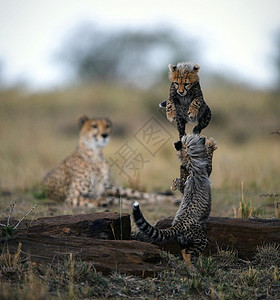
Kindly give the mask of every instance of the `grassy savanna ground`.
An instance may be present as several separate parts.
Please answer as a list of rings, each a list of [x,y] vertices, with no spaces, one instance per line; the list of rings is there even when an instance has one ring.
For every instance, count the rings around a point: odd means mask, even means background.
[[[1,193],[11,192],[13,196],[3,198],[2,204],[14,197],[23,199],[24,204],[40,186],[40,182],[47,171],[51,169],[74,150],[78,139],[77,116],[85,113],[90,116],[106,116],[113,120],[114,128],[110,144],[105,149],[105,154],[108,160],[115,159],[121,164],[121,160],[116,153],[128,144],[144,158],[145,162],[142,166],[138,165],[140,172],[135,175],[133,171],[129,173],[131,181],[114,166],[111,173],[113,182],[142,189],[148,191],[165,191],[169,189],[172,179],[179,175],[179,162],[175,154],[172,144],[177,138],[176,128],[165,119],[164,113],[158,107],[158,103],[168,95],[168,83],[164,87],[158,86],[148,91],[143,91],[125,87],[98,85],[77,87],[51,92],[32,94],[15,89],[0,92],[0,189]],[[212,215],[233,216],[232,205],[238,206],[242,195],[241,184],[244,183],[244,197],[252,202],[252,206],[261,209],[263,213],[273,214],[273,210],[269,211],[263,206],[273,204],[274,198],[259,196],[263,194],[279,194],[280,152],[280,136],[270,133],[280,129],[279,115],[280,111],[280,99],[268,93],[249,90],[241,87],[224,85],[218,88],[209,88],[204,90],[205,97],[213,112],[213,119],[203,134],[214,137],[218,143],[218,149],[214,154],[212,179],[213,201]],[[166,138],[166,143],[161,146],[156,154],[149,153],[134,137],[136,132],[141,139],[141,128],[152,118],[160,123],[161,135]],[[151,151],[157,150],[146,145]],[[189,124],[187,130],[192,131]]]
[[[142,155],[146,161],[138,174],[130,173],[131,182],[113,166],[111,176],[114,183],[155,192],[168,190],[172,179],[179,175],[179,163],[171,143],[177,139],[176,129],[165,118],[157,106],[168,94],[168,84],[146,91],[125,87],[98,84],[93,86],[73,87],[68,89],[42,93],[28,93],[16,88],[0,92],[0,210],[7,208],[11,201],[17,201],[14,217],[20,218],[35,202],[39,204],[29,217],[34,218],[42,216],[103,211],[108,208],[72,208],[61,203],[57,204],[47,199],[40,199],[42,192],[41,181],[46,172],[51,169],[74,150],[78,140],[77,116],[81,114],[92,116],[104,116],[112,119],[114,128],[111,141],[104,151],[107,159],[116,158],[117,153],[127,143]],[[190,274],[178,259],[169,256],[171,270],[153,279],[143,279],[116,274],[108,278],[96,273],[92,264],[76,262],[73,274],[73,262],[65,262],[58,266],[40,268],[29,264],[22,265],[16,261],[14,265],[8,265],[2,254],[0,261],[1,266],[0,277],[2,299],[36,299],[39,291],[42,299],[53,297],[77,298],[104,297],[175,297],[184,298],[186,294],[192,299],[202,298],[239,299],[253,299],[259,296],[279,299],[279,270],[280,264],[279,249],[260,249],[254,262],[245,262],[238,259],[233,252],[221,252],[218,256],[202,257],[197,266],[198,274]],[[279,202],[280,197],[260,196],[264,194],[279,194],[280,162],[280,135],[270,133],[280,130],[280,98],[265,92],[254,91],[238,86],[224,85],[218,88],[210,87],[204,89],[204,95],[213,113],[213,118],[210,124],[202,133],[208,137],[212,136],[217,140],[219,149],[214,153],[213,172],[211,176],[213,200],[212,216],[234,216],[233,206],[238,210],[242,198],[251,212],[260,217],[275,217],[274,201]],[[148,148],[152,154],[134,137],[141,138],[142,130],[151,118],[161,130],[161,135],[168,139],[155,154],[156,148]],[[144,204],[142,208],[149,221],[154,222],[161,218],[174,215],[178,207],[165,203]],[[1,213],[2,220],[7,217],[7,210]],[[109,208],[113,211],[119,211],[119,206]],[[123,207],[123,212],[130,212],[131,208]],[[186,129],[191,132],[191,125]]]
[[[201,256],[196,263],[196,272],[191,272],[179,258],[163,253],[164,258],[168,261],[169,270],[163,272],[154,277],[144,278],[122,274],[114,272],[108,277],[96,272],[93,263],[77,261],[69,258],[58,264],[47,265],[21,264],[20,259],[13,259],[8,264],[5,256],[0,256],[1,271],[0,276],[0,291],[1,299],[18,299],[22,300],[37,299],[106,299],[110,298],[119,299],[129,298],[134,299],[242,299],[280,299],[279,293],[280,287],[280,261],[279,248],[274,245],[258,248],[253,262],[239,260],[235,252],[222,250],[210,257]]]

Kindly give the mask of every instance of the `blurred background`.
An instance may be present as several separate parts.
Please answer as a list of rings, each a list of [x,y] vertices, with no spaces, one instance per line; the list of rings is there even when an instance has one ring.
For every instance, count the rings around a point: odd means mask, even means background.
[[[192,61],[200,64],[200,80],[205,98],[213,113],[212,121],[202,134],[217,139],[219,149],[214,153],[213,170],[211,177],[213,192],[213,214],[230,216],[233,212],[232,205],[238,205],[241,198],[246,198],[254,207],[263,208],[279,200],[280,155],[280,6],[279,1],[218,1],[160,1],[154,0],[137,2],[122,0],[117,1],[101,0],[84,1],[64,0],[57,1],[13,0],[8,2],[0,0],[0,193],[3,197],[14,193],[23,194],[38,188],[44,175],[74,150],[78,139],[77,117],[81,114],[111,118],[114,128],[111,143],[105,148],[105,154],[112,167],[112,182],[142,190],[163,192],[169,189],[172,179],[179,175],[179,162],[171,144],[179,137],[175,127],[166,120],[165,113],[157,105],[168,96],[169,86],[167,65],[183,61]],[[134,150],[130,158],[123,159],[120,155],[127,148]],[[145,135],[150,130],[158,136]],[[187,125],[186,131],[191,132],[193,126]]]

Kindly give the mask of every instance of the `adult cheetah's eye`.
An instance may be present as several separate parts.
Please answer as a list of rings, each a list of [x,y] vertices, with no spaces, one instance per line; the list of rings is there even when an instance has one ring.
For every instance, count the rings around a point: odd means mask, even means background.
[[[94,127],[96,129],[98,127],[97,124],[93,124],[91,125],[93,129]]]

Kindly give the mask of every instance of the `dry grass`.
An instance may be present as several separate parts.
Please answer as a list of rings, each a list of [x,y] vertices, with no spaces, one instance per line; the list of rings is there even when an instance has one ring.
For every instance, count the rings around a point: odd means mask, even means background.
[[[133,185],[149,191],[164,191],[168,189],[173,178],[179,175],[179,164],[171,143],[177,139],[176,129],[167,122],[157,106],[168,94],[168,87],[157,87],[150,91],[143,91],[114,86],[108,89],[101,85],[58,91],[30,95],[19,90],[0,91],[0,200],[1,220],[6,219],[9,212],[5,210],[11,202],[16,200],[17,204],[13,216],[19,220],[33,205],[37,197],[39,204],[29,217],[33,219],[43,216],[97,212],[107,208],[96,208],[70,207],[62,203],[56,204],[43,197],[40,182],[45,173],[56,165],[76,147],[78,131],[76,124],[76,117],[85,112],[91,116],[105,116],[111,118],[114,124],[114,134],[111,142],[105,150],[106,158],[113,157],[123,144],[128,142],[140,152],[148,162],[144,164],[144,168],[132,178],[132,183],[115,168],[112,168],[112,181],[124,185]],[[278,299],[280,294],[279,275],[280,262],[278,245],[271,245],[258,248],[254,262],[245,262],[238,259],[235,252],[220,250],[217,254],[210,257],[201,256],[196,263],[197,274],[190,273],[180,259],[164,253],[169,261],[170,269],[154,278],[144,279],[117,273],[107,277],[97,273],[92,263],[77,261],[73,258],[55,265],[33,265],[29,262],[21,263],[20,255],[13,256],[4,248],[0,258],[0,281],[1,299],[33,299],[37,299],[132,298],[159,298],[196,299]],[[279,211],[276,197],[261,197],[262,194],[279,194],[279,183],[280,163],[279,159],[280,139],[278,134],[270,134],[279,130],[280,101],[266,93],[247,90],[241,87],[221,86],[223,87],[205,89],[204,93],[213,113],[213,120],[203,133],[209,137],[214,137],[218,142],[218,150],[214,153],[213,172],[211,176],[213,200],[212,215],[233,216],[232,206],[238,208],[240,202],[247,203],[262,217],[272,217]],[[172,136],[156,155],[151,155],[135,140],[134,135],[152,115]],[[167,202],[140,205],[151,224],[162,218],[174,215],[178,207]],[[122,207],[122,213],[131,212],[131,207]],[[109,208],[113,211],[120,211],[120,205]]]
[[[0,274],[1,299],[96,299],[119,298],[148,299],[152,298],[167,299],[173,298],[178,299],[279,299],[280,286],[279,281],[279,249],[274,245],[260,247],[257,251],[255,260],[251,262],[238,259],[235,252],[221,250],[214,256],[200,256],[195,263],[196,272],[191,272],[180,258],[163,252],[163,256],[169,265],[169,269],[152,278],[143,278],[122,274],[115,272],[108,276],[104,276],[96,271],[92,263],[77,261],[72,258],[66,259],[59,263],[53,263],[48,265],[40,264],[32,264],[28,262],[24,264],[17,263],[17,273],[13,273],[14,269],[2,268]],[[277,259],[273,259],[272,255],[276,255]]]
[[[0,92],[0,134],[1,138],[0,149],[0,192],[12,191],[15,198],[24,196],[24,202],[33,197],[27,192],[37,190],[45,173],[52,168],[73,151],[77,143],[78,131],[75,121],[78,115],[86,112],[89,116],[105,116],[113,119],[114,129],[111,143],[104,149],[107,159],[114,158],[119,148],[129,142],[142,156],[145,162],[142,169],[134,174],[130,173],[131,183],[116,167],[112,167],[112,181],[118,184],[137,187],[149,191],[164,191],[169,189],[172,178],[179,176],[179,164],[171,143],[177,139],[177,131],[165,118],[163,112],[159,110],[158,103],[168,95],[168,85],[145,91],[117,86],[106,87],[102,85],[95,86],[75,87],[65,90],[34,94],[30,94],[14,89]],[[265,193],[279,193],[279,182],[280,164],[279,160],[280,140],[278,134],[271,134],[279,129],[280,100],[267,93],[252,91],[239,87],[223,86],[218,88],[209,88],[203,91],[213,112],[213,118],[210,124],[204,131],[205,135],[214,137],[218,142],[218,150],[214,153],[213,172],[211,176],[213,191],[213,215],[233,215],[232,206],[238,206],[241,196],[240,184],[244,181],[244,191],[255,209],[270,201],[258,196]],[[168,131],[170,137],[165,145],[153,156],[136,141],[134,135],[151,117],[157,120],[164,129],[161,135]],[[186,130],[191,131],[191,125]]]

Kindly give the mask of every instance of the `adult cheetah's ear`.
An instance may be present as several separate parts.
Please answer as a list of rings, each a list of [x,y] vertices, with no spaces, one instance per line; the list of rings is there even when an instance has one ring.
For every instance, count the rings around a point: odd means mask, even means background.
[[[108,129],[110,127],[112,127],[112,121],[110,119],[106,118],[107,125]]]
[[[182,149],[182,142],[180,141],[176,141],[178,142],[174,142],[174,144],[173,144],[175,149],[178,151]]]
[[[86,121],[90,120],[89,119],[86,115],[83,115],[79,117],[78,119],[78,123],[80,130],[82,128]]]
[[[194,71],[198,72],[200,70],[200,66],[197,64],[195,64],[195,66],[193,68]]]
[[[171,64],[169,64],[168,67],[171,72],[174,72],[177,68],[176,64],[175,66]]]

